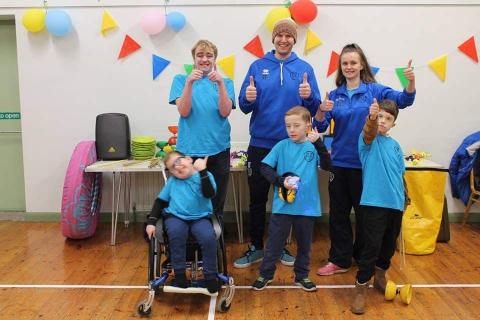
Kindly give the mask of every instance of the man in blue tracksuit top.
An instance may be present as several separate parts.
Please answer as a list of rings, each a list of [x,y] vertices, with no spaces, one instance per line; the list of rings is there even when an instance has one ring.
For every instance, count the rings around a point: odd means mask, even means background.
[[[270,184],[262,175],[260,171],[261,162],[277,142],[288,137],[284,124],[284,114],[291,108],[298,105],[306,107],[310,112],[312,116],[316,114],[321,101],[318,87],[312,66],[298,57],[292,50],[297,38],[296,24],[290,19],[282,19],[275,24],[272,34],[272,39],[275,49],[268,53],[262,58],[256,61],[251,65],[242,85],[239,97],[239,108],[246,114],[252,112],[249,129],[251,137],[248,149],[248,160],[247,164],[250,199],[250,231],[251,244],[243,256],[235,261],[234,266],[238,268],[244,268],[263,259],[263,239],[265,228],[265,222],[266,206]],[[281,257],[281,262],[286,265],[293,266],[294,258],[285,249]]]

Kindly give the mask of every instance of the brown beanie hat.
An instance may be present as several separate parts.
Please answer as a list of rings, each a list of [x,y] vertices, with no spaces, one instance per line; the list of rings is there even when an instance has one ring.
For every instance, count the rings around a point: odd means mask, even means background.
[[[284,32],[289,34],[294,38],[294,42],[296,43],[297,37],[297,26],[295,22],[291,19],[287,18],[286,19],[282,19],[276,22],[273,29],[272,34],[272,43],[273,43],[275,36],[279,34]]]

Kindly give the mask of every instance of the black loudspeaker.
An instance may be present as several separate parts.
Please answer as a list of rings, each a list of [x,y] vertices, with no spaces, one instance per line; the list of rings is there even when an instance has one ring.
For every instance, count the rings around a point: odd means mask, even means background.
[[[104,114],[97,115],[96,120],[96,130],[95,130],[97,158],[101,160],[117,160],[130,158],[130,130],[129,121],[127,115],[119,113],[106,113]]]

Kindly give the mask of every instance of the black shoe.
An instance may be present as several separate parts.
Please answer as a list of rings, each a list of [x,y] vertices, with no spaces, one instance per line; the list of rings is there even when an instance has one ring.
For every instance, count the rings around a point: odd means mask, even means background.
[[[209,279],[205,280],[205,286],[209,292],[210,293],[215,293],[219,291],[220,289],[220,287],[217,279]]]
[[[295,280],[295,284],[299,286],[305,291],[310,291],[308,292],[315,291],[317,290],[316,285],[307,278],[304,278],[300,280]]]
[[[184,273],[179,273],[174,275],[176,276],[172,282],[172,285],[179,288],[188,288],[189,286],[189,284],[186,278],[186,274]]]
[[[261,276],[259,276],[252,285],[252,289],[255,290],[259,291],[265,289],[267,285],[273,281],[272,279],[268,279],[264,278]]]

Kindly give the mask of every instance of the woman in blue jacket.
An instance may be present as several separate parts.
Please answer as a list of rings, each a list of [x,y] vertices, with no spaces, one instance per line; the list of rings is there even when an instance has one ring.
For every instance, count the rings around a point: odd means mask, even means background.
[[[362,174],[358,151],[358,139],[374,98],[379,102],[385,99],[389,99],[395,101],[399,108],[404,108],[413,104],[415,96],[415,78],[410,59],[404,74],[409,83],[404,91],[397,91],[377,83],[362,49],[356,44],[348,44],[342,49],[337,74],[336,82],[337,88],[326,95],[314,119],[314,125],[321,132],[325,131],[333,118],[335,124],[332,145],[332,167],[329,185],[330,206],[329,223],[329,230],[331,244],[328,263],[316,271],[318,275],[329,275],[346,272],[351,267],[352,258],[358,258],[363,244],[362,227],[362,213],[359,207],[359,202],[362,191]],[[353,243],[353,234],[350,219],[350,213],[353,205],[355,214],[356,225],[355,230],[355,243]]]

